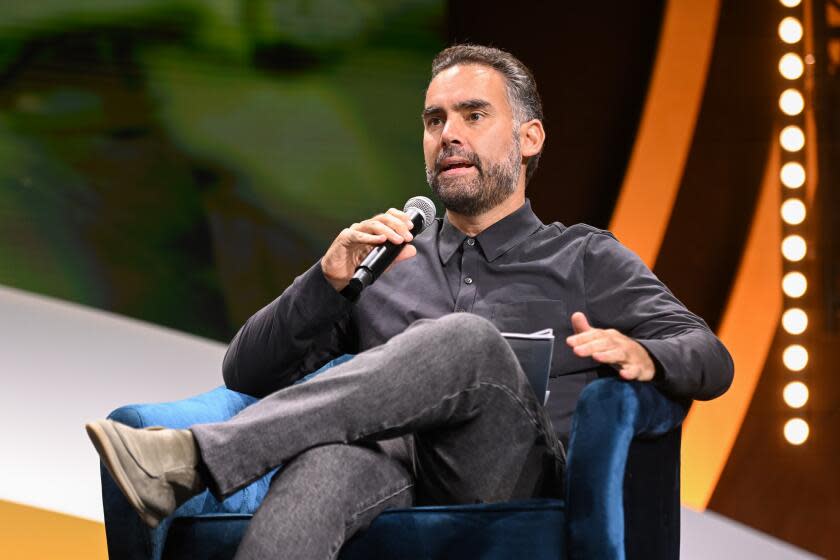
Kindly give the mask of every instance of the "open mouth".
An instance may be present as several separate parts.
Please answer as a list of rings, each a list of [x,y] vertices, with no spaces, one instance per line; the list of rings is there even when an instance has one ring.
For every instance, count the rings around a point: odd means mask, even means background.
[[[452,175],[456,174],[467,173],[476,166],[468,161],[455,161],[447,162],[445,161],[440,167],[440,174]]]

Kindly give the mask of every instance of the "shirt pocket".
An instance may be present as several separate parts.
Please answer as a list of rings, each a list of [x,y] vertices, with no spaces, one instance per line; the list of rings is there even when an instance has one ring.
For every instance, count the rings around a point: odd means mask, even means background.
[[[531,333],[548,328],[553,329],[555,339],[550,377],[556,377],[593,369],[600,366],[594,359],[577,357],[566,343],[566,338],[573,333],[571,325],[570,314],[564,301],[543,299],[508,303],[493,304],[491,320],[501,332]]]

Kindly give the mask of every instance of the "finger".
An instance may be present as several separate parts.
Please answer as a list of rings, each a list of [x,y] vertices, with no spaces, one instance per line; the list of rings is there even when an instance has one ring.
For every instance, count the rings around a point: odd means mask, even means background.
[[[382,222],[372,219],[363,221],[359,225],[357,230],[376,235],[384,235],[387,240],[395,244],[401,244],[404,242],[404,238],[397,232]]]
[[[592,328],[589,323],[585,315],[581,312],[574,312],[571,317],[571,321],[573,329],[576,334],[582,333],[591,329]]]
[[[638,379],[640,371],[639,367],[631,366],[624,366],[619,371],[619,375],[624,379],[629,381]]]
[[[567,337],[567,343],[573,347],[584,342],[588,342],[598,337],[605,336],[613,340],[618,344],[632,340],[615,329],[610,328],[605,329],[590,327],[590,330],[586,331],[585,332]]]
[[[574,335],[569,336],[566,340],[568,345],[574,347],[594,340],[604,336],[604,329],[589,329],[591,330]]]
[[[371,218],[351,227],[354,230],[376,235],[377,234],[385,235],[388,240],[395,244],[401,244],[405,242],[403,236],[384,223]]]
[[[396,217],[404,221],[408,229],[413,229],[414,224],[410,216],[406,212],[399,210],[395,208],[392,208],[387,211],[387,213]]]
[[[392,263],[386,268],[385,272],[386,272],[397,263],[411,258],[417,255],[417,249],[412,245],[406,244],[398,255]]]
[[[620,348],[613,348],[602,351],[592,353],[592,358],[601,363],[610,364],[623,364],[627,359],[626,352]]]
[[[412,245],[406,244],[396,258],[394,262],[398,262],[409,259],[417,255],[417,249]]]
[[[377,215],[372,219],[382,222],[402,236],[406,242],[411,241],[413,237],[404,221],[399,218],[387,213]]]
[[[617,347],[617,346],[613,340],[606,336],[600,336],[586,343],[573,346],[574,353],[579,356],[589,356],[597,352],[601,352],[611,350]]]
[[[645,369],[640,367],[638,376],[635,378],[639,381],[649,382],[653,380],[655,375],[655,370],[651,371]]]
[[[373,234],[358,230],[353,230],[349,230],[350,242],[358,244],[379,245],[385,242],[387,238],[387,236],[383,234]]]

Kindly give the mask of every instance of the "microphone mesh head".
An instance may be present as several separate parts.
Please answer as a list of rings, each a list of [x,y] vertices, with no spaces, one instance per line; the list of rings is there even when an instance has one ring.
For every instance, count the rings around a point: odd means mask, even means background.
[[[434,203],[429,198],[422,196],[415,196],[407,201],[404,207],[405,212],[412,208],[419,212],[423,217],[423,230],[433,223],[436,215],[436,209]]]

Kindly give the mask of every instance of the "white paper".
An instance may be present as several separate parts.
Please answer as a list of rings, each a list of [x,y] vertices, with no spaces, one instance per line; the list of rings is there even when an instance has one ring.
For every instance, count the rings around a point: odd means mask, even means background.
[[[552,328],[548,328],[532,333],[519,333],[501,332],[502,336],[506,338],[541,340],[550,340],[554,339],[553,330]]]

